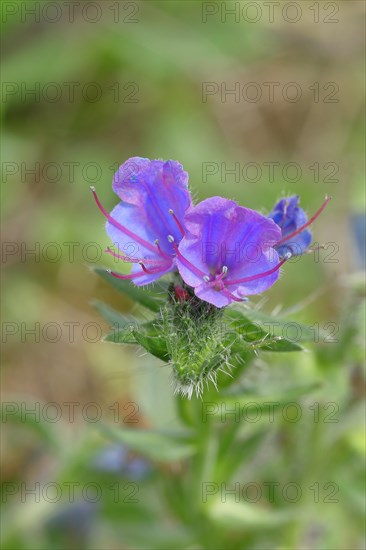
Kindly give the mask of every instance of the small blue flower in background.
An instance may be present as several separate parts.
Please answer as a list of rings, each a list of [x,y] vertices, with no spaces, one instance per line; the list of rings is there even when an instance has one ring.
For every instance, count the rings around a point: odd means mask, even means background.
[[[365,214],[360,212],[351,214],[351,223],[352,231],[354,239],[353,239],[355,250],[355,262],[358,269],[365,269],[366,265],[366,245],[365,241],[366,229],[366,219]]]
[[[253,210],[242,207],[233,201],[218,197],[210,197],[188,211],[185,218],[187,234],[180,242],[177,253],[177,263],[180,275],[186,284],[194,288],[196,296],[220,308],[226,306],[234,301],[241,302],[245,296],[257,294],[266,290],[276,282],[279,276],[279,269],[288,256],[280,262],[277,253],[273,247],[281,239],[281,230],[273,221]]]
[[[79,548],[85,545],[90,535],[100,509],[100,503],[91,502],[82,500],[75,502],[58,509],[56,513],[49,518],[46,524],[46,529],[54,533],[58,533],[77,544]]]
[[[109,445],[97,453],[92,460],[92,467],[97,470],[114,474],[125,475],[128,479],[139,480],[144,478],[151,472],[151,466],[145,459],[138,457],[131,457],[126,447],[122,445]]]
[[[118,253],[108,248],[107,252],[123,261],[133,263],[131,275],[124,275],[112,272],[112,275],[122,279],[132,279],[137,286],[145,285],[154,281],[170,271],[176,270],[175,249],[185,232],[183,219],[186,211],[191,205],[191,197],[188,188],[188,175],[177,161],[150,160],[146,158],[132,157],[123,164],[116,173],[113,180],[113,189],[122,201],[109,214],[102,206],[93,187],[91,189],[98,207],[107,219],[106,230],[113,243],[118,246]]]
[[[310,246],[312,239],[311,231],[308,228],[319,215],[325,207],[331,197],[327,197],[321,207],[309,221],[306,214],[302,208],[298,206],[299,202],[299,195],[285,198],[278,201],[271,212],[268,217],[271,219],[280,227],[282,235],[275,248],[281,258],[285,257],[287,253],[296,256],[304,254]]]

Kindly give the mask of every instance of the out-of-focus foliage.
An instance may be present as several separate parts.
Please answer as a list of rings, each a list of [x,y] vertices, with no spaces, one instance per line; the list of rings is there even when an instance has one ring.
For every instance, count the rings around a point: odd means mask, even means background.
[[[330,13],[324,2],[302,3],[299,22],[287,23],[279,9],[272,24],[262,5],[262,18],[254,24],[229,15],[221,21],[222,4],[235,10],[248,2],[209,2],[219,12],[202,21],[206,2],[187,1],[97,2],[102,15],[96,23],[90,2],[76,1],[74,22],[69,21],[67,3],[59,1],[62,17],[53,23],[54,11],[33,15],[24,10],[42,10],[46,2],[3,2],[2,31],[3,60],[2,79],[3,346],[2,395],[4,405],[2,463],[2,546],[8,549],[75,548],[291,548],[363,548],[364,374],[363,366],[364,302],[362,287],[364,264],[363,116],[364,4],[355,0],[329,3],[338,7],[334,23],[324,21]],[[279,196],[300,193],[302,206],[312,214],[328,192],[332,201],[313,229],[315,240],[328,248],[289,262],[280,281],[260,300],[251,303],[266,329],[267,313],[311,326],[305,353],[276,354],[262,351],[246,362],[239,385],[206,395],[204,403],[173,400],[169,366],[140,352],[142,348],[99,341],[113,324],[151,321],[151,296],[146,293],[142,304],[111,287],[89,267],[116,266],[102,252],[108,243],[102,220],[90,196],[89,184],[95,185],[108,210],[118,201],[110,189],[115,167],[133,155],[179,160],[190,175],[191,186],[198,199],[218,194],[268,213]],[[260,83],[264,99],[254,102],[220,95],[222,85],[231,90],[237,84]],[[302,90],[300,101],[286,101],[282,94],[284,85],[295,82]],[[210,82],[220,91],[204,99],[202,84]],[[295,503],[289,482],[301,487],[301,497]],[[274,101],[268,101],[268,82],[276,83]],[[323,98],[336,89],[336,102],[325,102]],[[236,168],[240,175],[224,174],[222,167]],[[51,82],[63,93],[55,102]],[[220,414],[237,408],[242,416]],[[302,170],[298,182],[294,176],[295,166]],[[271,498],[267,483],[277,484]],[[316,4],[319,8],[319,23],[314,22]],[[255,490],[260,487],[263,495],[256,501]]]

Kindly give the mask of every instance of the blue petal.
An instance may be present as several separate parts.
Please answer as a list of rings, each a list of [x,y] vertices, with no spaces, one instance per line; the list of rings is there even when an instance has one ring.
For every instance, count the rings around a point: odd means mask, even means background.
[[[289,251],[293,256],[303,255],[309,247],[312,241],[312,235],[310,230],[306,229],[294,237],[275,248],[280,256],[280,257],[284,257]]]
[[[173,210],[178,220],[183,226],[185,213],[192,203],[188,187],[188,175],[179,162],[173,161],[151,160],[138,157],[133,157],[124,163],[114,176],[113,188],[120,198],[125,202],[138,207],[136,213],[148,226],[153,239],[160,239],[163,250],[169,253],[173,253],[173,249],[167,239],[170,234],[177,244],[182,239],[182,233],[169,211]]]
[[[299,200],[299,195],[284,198],[277,202],[269,217],[281,228],[282,234],[281,240],[282,239],[294,232],[307,222],[307,216],[303,209],[298,206]],[[312,236],[310,230],[306,229],[304,231],[277,247],[276,249],[282,258],[287,252],[291,252],[294,255],[300,255],[304,253],[310,245],[312,240]]]
[[[243,297],[243,296],[259,294],[269,289],[278,279],[280,275],[280,270],[278,269],[271,274],[254,280],[249,282],[233,285],[228,285],[228,290],[238,297]],[[278,254],[272,249],[270,249],[262,255],[259,261],[249,267],[248,265],[244,266],[241,275],[242,278],[263,273],[269,271],[277,266],[279,262]],[[230,280],[234,280],[234,277],[228,277],[228,284]]]
[[[136,184],[142,176],[143,172],[149,165],[151,161],[146,158],[136,157],[132,157],[122,164],[114,175],[112,186],[115,193],[124,201],[137,206],[143,206],[141,200],[139,187]]]
[[[281,239],[281,230],[273,221],[252,210],[238,206],[235,202],[218,197],[207,199],[186,213],[186,228],[190,231],[182,240],[179,246],[179,251],[183,258],[177,257],[177,263],[178,269],[184,281],[195,289],[196,295],[202,299],[219,307],[223,307],[233,301],[229,293],[241,299],[246,295],[256,294],[270,287],[279,277],[279,271],[244,284],[238,283],[229,285],[230,281],[240,280],[247,277],[269,271],[277,266],[279,262],[278,255],[272,246]],[[204,276],[210,275],[214,276],[221,274],[225,265],[227,269],[227,273],[222,279],[225,288],[217,290],[208,282],[204,282]],[[210,282],[215,278],[211,277]]]
[[[113,209],[110,216],[131,232],[148,243],[154,248],[154,241],[156,236],[152,235],[149,227],[144,216],[138,216],[138,210],[134,206],[121,202]],[[119,249],[119,253],[133,258],[140,259],[150,257],[159,257],[157,248],[155,255],[150,247],[144,246],[139,240],[128,235],[116,227],[111,222],[106,222],[106,231],[111,240]]]
[[[160,278],[164,275],[172,271],[176,270],[175,263],[171,263],[173,264],[168,264],[168,267],[160,269],[157,273],[153,274],[149,274],[145,273],[140,277],[133,279],[133,283],[137,286],[143,286],[154,282]],[[131,272],[134,273],[141,273],[141,267],[137,264],[133,264]],[[154,268],[153,264],[151,267]]]
[[[147,269],[155,271],[157,273],[143,273],[140,277],[133,279],[134,284],[141,286],[154,281],[166,273],[176,269],[175,258],[175,250],[170,237],[178,245],[182,237],[182,230],[185,212],[191,206],[191,199],[188,187],[188,175],[177,161],[150,160],[146,158],[134,157],[124,163],[115,174],[113,182],[113,189],[123,201],[112,210],[111,217],[124,227],[119,228],[109,221],[106,225],[106,230],[113,243],[118,247],[118,254],[143,261]],[[133,262],[132,273],[142,273],[142,267],[138,264]],[[157,239],[164,256],[160,254],[155,243]],[[171,209],[174,213],[174,217],[170,214]]]
[[[150,260],[145,266],[151,269],[159,269],[159,272],[153,274],[145,273],[140,277],[132,280],[138,286],[143,286],[156,280],[166,273],[175,269],[174,257],[172,256],[170,261],[159,254],[157,248],[154,244],[155,237],[151,234],[150,229],[146,220],[143,216],[139,216],[136,207],[125,203],[120,203],[115,207],[111,213],[112,217],[136,235],[151,245],[152,250],[141,243],[139,239],[133,238],[122,231],[109,222],[106,225],[106,230],[112,242],[117,248],[116,252],[123,256],[137,260]],[[132,267],[132,273],[142,273],[142,267],[135,262]],[[116,260],[122,265],[123,260]],[[167,245],[171,246],[167,241]],[[157,262],[150,262],[154,260]]]
[[[220,292],[204,284],[202,284],[195,289],[195,293],[197,297],[205,301],[214,305],[219,308],[225,307],[233,302],[229,297],[222,292]]]
[[[191,206],[191,198],[187,186],[188,177],[179,163],[172,161],[151,161],[149,168],[145,172],[145,178],[141,180],[141,192],[145,197],[144,209],[146,217],[149,222],[151,228],[158,236],[162,243],[168,243],[167,239],[169,235],[173,236],[176,243],[179,243],[182,237],[181,230],[172,216],[168,211],[172,210],[179,221],[184,225],[184,217],[186,210]]]
[[[196,270],[202,271],[204,275],[209,275],[209,269],[204,259],[202,251],[202,244],[199,238],[190,235],[183,238],[179,245],[179,251],[191,266],[190,268],[181,260],[177,259],[177,265],[179,272],[185,283],[194,288],[200,285],[203,281],[203,275],[198,274]]]
[[[274,245],[281,238],[281,233],[276,225],[260,214],[253,210],[239,206],[235,202],[219,197],[212,197],[203,201],[187,213],[185,218],[187,230],[197,239],[197,244],[200,243],[200,250],[194,246],[194,252],[197,261],[206,265],[209,271],[213,274],[221,271],[224,265],[228,267],[230,272],[235,273],[237,269],[241,271],[243,263],[252,263],[257,261],[262,250]]]

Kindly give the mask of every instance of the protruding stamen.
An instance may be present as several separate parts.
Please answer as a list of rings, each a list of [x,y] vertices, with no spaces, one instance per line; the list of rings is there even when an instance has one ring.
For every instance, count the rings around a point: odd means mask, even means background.
[[[221,273],[215,277],[214,282],[213,280],[210,284],[210,286],[214,286],[221,282],[222,280],[226,275],[228,271],[228,267],[223,265]],[[222,282],[220,286],[219,284],[217,287],[217,289],[223,284]]]
[[[151,263],[157,266],[161,266],[163,269],[163,266],[167,266],[167,262],[164,262],[164,260],[149,259],[145,258],[143,260],[129,257],[123,256],[115,252],[109,247],[106,248],[105,252],[110,254],[114,257],[122,260],[123,261],[130,263],[140,263],[141,265],[142,260],[145,264],[147,263]],[[171,257],[168,257],[169,261],[171,261]]]
[[[100,201],[96,193],[94,186],[90,186],[93,195],[96,203],[99,209],[109,222],[115,227],[133,239],[138,242],[143,246],[156,254],[156,248],[150,243],[146,241],[142,238],[132,232],[125,227],[116,220],[110,216],[110,214],[105,210]]]
[[[172,209],[169,209],[169,214],[172,215],[173,218],[177,225],[183,236],[185,236],[186,233],[181,223],[177,217]]]
[[[138,259],[125,256],[119,254],[115,252],[108,246],[105,252],[108,253],[114,257],[122,260],[123,261],[131,263],[138,263],[139,261]]]
[[[218,290],[220,286],[220,290],[223,283],[220,282],[223,280],[226,275],[228,271],[228,267],[227,266],[223,266],[220,274],[216,275],[215,279],[210,284],[210,286],[216,287],[217,284],[217,291]]]
[[[291,257],[291,253],[287,253],[283,259],[273,268],[267,271],[250,276],[245,278],[234,280],[228,281],[230,280],[226,280],[226,285],[242,284],[245,283],[265,277],[270,275],[276,271]]]
[[[282,228],[286,219],[287,210],[288,208],[289,202],[287,199],[285,202],[283,214],[282,219],[280,225],[281,229]]]
[[[172,235],[168,235],[167,238],[170,243],[174,243],[175,240],[173,236]]]
[[[203,278],[203,279],[205,282],[209,282],[210,281],[210,277],[207,275],[206,274]]]
[[[327,247],[324,245],[318,245],[318,246],[310,248],[305,251],[306,254],[309,254],[317,252],[317,251],[325,249]]]
[[[174,242],[173,247],[177,256],[182,263],[191,271],[199,277],[203,278],[208,275],[202,271],[195,266],[181,254],[177,246]]]
[[[154,243],[158,250],[161,256],[162,256],[170,261],[172,261],[172,257],[168,254],[164,252],[160,246],[159,239],[156,239],[154,242]]]
[[[247,300],[240,298],[237,297],[226,289],[227,288],[223,288],[222,290],[221,288],[221,292],[227,297],[231,300],[237,302],[242,302]]]
[[[161,271],[163,268],[163,266],[162,266],[158,269],[148,269],[144,264],[142,261],[137,262],[140,264],[144,272],[148,274],[153,274],[161,272]],[[166,268],[168,268],[168,266],[166,263]]]
[[[303,231],[314,222],[317,217],[319,216],[326,206],[330,200],[331,198],[330,196],[326,196],[324,201],[320,208],[317,211],[305,224],[293,232],[284,237],[279,241],[277,242],[275,246],[278,246],[287,241],[291,239]]]
[[[144,275],[144,271],[137,273],[125,275],[118,273],[111,271],[113,270],[107,269],[106,272],[112,276],[119,279],[126,280],[132,279],[143,276]]]

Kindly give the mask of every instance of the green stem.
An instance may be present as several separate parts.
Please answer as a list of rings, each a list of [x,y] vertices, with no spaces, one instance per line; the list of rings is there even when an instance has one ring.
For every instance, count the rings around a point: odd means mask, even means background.
[[[192,417],[192,409],[190,401],[186,398],[178,394],[176,397],[176,406],[179,417],[183,424],[190,427],[194,427],[194,420]]]
[[[226,474],[228,474],[227,459],[238,431],[240,427],[240,422],[234,422],[228,426],[225,434],[221,440],[214,472],[214,482],[228,481],[226,478]]]
[[[192,466],[193,481],[192,486],[192,498],[196,511],[200,510],[202,507],[202,483],[206,481],[211,481],[208,477],[210,474],[210,458],[212,446],[211,436],[214,434],[212,417],[208,415],[203,423],[202,412],[203,401],[196,400],[195,406],[196,418],[196,435],[197,453],[194,458]]]

